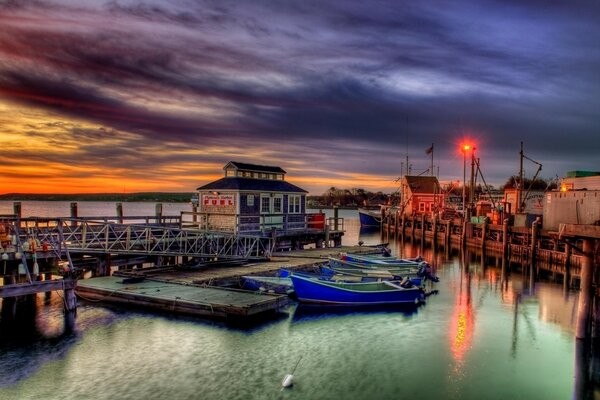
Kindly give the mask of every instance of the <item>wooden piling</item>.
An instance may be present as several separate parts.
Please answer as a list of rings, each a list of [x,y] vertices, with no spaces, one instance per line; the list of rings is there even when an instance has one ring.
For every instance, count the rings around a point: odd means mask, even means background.
[[[162,220],[162,214],[163,210],[162,203],[157,203],[155,206],[155,214],[156,224],[161,224]]]
[[[439,214],[435,213],[433,215],[432,227],[433,235],[433,244],[434,248],[436,247],[437,243],[437,228],[438,222],[437,224],[438,215]]]
[[[13,205],[13,214],[19,219],[23,218],[22,217],[22,209],[21,202],[14,202]]]
[[[590,337],[590,330],[591,326],[590,322],[591,316],[591,306],[594,293],[592,292],[593,276],[593,249],[594,239],[585,238],[583,241],[583,257],[581,267],[580,290],[578,304],[576,321],[576,339],[586,339]]]
[[[563,268],[564,266],[563,285],[563,289],[566,293],[570,288],[570,261],[571,247],[569,243],[565,243],[564,259]]]
[[[503,220],[502,233],[502,248],[503,258],[505,258],[509,257],[509,253],[508,232],[509,222],[508,218]]]
[[[123,224],[123,207],[122,203],[116,203],[116,210],[117,220],[119,224]]]
[[[339,229],[339,208],[338,206],[334,206],[333,208],[334,214],[334,231],[336,231],[336,233]]]
[[[401,218],[401,234],[402,238],[404,238],[405,232],[405,228],[406,218],[404,213],[402,213]]]
[[[423,214],[421,214],[421,243],[424,243],[425,239],[425,215]]]
[[[487,232],[487,218],[484,218],[481,229],[481,244],[480,242],[481,251],[484,252],[485,250],[485,244]]]
[[[64,289],[64,312],[65,332],[69,333],[74,331],[76,314],[77,308],[77,303],[76,296],[74,288],[69,289]]]
[[[70,205],[70,217],[73,219],[77,219],[78,217],[78,203],[76,202],[71,202]]]

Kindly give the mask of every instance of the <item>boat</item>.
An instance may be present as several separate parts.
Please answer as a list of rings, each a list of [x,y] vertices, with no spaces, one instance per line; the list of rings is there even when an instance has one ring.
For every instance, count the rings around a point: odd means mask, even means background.
[[[259,276],[258,276],[242,276],[243,283],[242,284],[242,289],[265,292],[271,292],[281,294],[290,294],[294,291],[292,282],[290,277]]]
[[[424,280],[428,279],[434,282],[439,282],[439,278],[433,274],[431,265],[425,261],[419,261],[408,259],[399,260],[395,263],[362,263],[340,258],[329,257],[329,268],[340,273],[348,273],[353,270],[358,273],[365,272],[370,273],[387,274],[395,276],[410,277],[418,277]]]
[[[359,217],[360,225],[362,226],[379,227],[381,224],[381,210],[377,209],[358,208]]]
[[[386,280],[402,280],[406,278],[410,279],[414,285],[421,286],[425,280],[425,276],[420,276],[418,271],[405,271],[400,275],[396,275],[387,270],[379,269],[343,268],[339,268],[333,269],[326,265],[321,265],[320,267],[321,273],[325,276],[330,276],[332,280],[344,281],[348,282],[352,281],[365,282],[374,282]]]
[[[392,265],[395,266],[418,266],[420,262],[425,260],[420,256],[413,258],[405,258],[401,259],[394,257],[390,256],[386,256],[383,254],[364,254],[346,253],[342,253],[339,259],[343,260],[362,264],[366,264],[388,266]]]
[[[425,301],[425,295],[423,290],[409,281],[388,281],[360,283],[339,282],[308,277],[300,275],[292,274],[291,278],[298,301],[302,302],[332,305],[358,306],[375,305],[418,304]]]

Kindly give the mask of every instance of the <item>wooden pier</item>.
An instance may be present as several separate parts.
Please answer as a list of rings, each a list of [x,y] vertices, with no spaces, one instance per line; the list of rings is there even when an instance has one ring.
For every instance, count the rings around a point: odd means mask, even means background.
[[[579,286],[583,256],[577,249],[581,247],[581,239],[578,246],[573,247],[567,242],[558,238],[557,232],[540,229],[539,221],[534,221],[531,227],[518,227],[510,226],[507,219],[501,225],[491,224],[486,221],[479,223],[466,222],[459,218],[451,219],[441,219],[437,216],[423,214],[408,216],[404,216],[399,213],[390,213],[384,216],[381,229],[384,237],[394,237],[406,240],[423,242],[427,241],[438,247],[462,249],[474,249],[488,255],[504,257],[510,262],[523,264],[527,266],[533,265],[535,274],[542,273],[553,274],[556,279],[561,279],[567,287],[575,287]]]

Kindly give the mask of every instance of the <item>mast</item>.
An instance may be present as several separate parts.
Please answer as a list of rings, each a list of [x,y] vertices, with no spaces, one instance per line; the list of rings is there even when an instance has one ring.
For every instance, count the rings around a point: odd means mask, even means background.
[[[520,160],[519,179],[517,195],[517,212],[522,212],[522,201],[523,179],[523,155],[524,157],[523,148],[523,143],[521,140],[520,145]]]

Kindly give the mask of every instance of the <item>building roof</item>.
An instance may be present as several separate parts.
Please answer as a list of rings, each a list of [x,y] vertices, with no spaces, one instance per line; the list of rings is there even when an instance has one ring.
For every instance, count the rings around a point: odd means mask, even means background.
[[[252,171],[258,172],[277,173],[287,173],[283,169],[277,166],[271,166],[252,164],[236,162],[237,161],[231,161],[225,165],[223,169],[230,167],[228,166],[233,166],[239,170]]]
[[[307,191],[296,186],[288,182],[281,180],[273,180],[237,177],[225,177],[197,188],[198,191],[213,190],[228,190],[251,191],[278,192],[289,192],[308,193]]]
[[[406,175],[404,178],[412,193],[434,193],[439,192],[439,184],[437,178],[433,176],[412,176]]]

